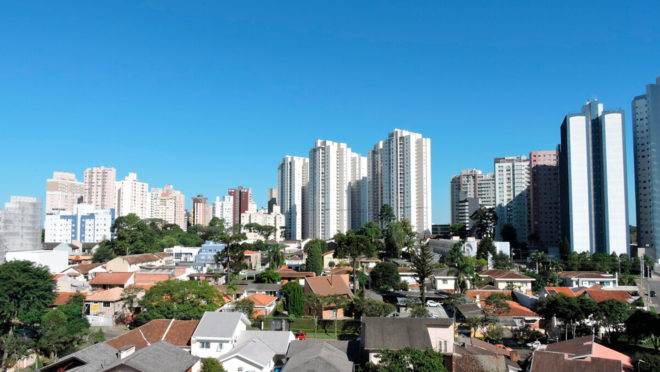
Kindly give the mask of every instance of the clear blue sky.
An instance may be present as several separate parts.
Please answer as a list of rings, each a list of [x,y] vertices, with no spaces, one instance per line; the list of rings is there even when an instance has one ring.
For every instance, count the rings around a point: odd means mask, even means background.
[[[0,202],[8,201],[10,195],[45,196],[45,181],[55,171],[74,171],[81,180],[84,167],[108,164],[117,168],[120,179],[132,170],[152,187],[172,183],[189,198],[199,192],[212,198],[239,184],[253,188],[256,201],[263,206],[268,188],[276,185],[277,163],[287,154],[305,156],[317,138],[346,142],[362,155],[395,127],[419,132],[432,139],[433,219],[436,224],[449,222],[449,179],[465,167],[492,170],[493,157],[527,154],[532,150],[553,149],[559,141],[559,126],[566,113],[578,111],[586,99],[598,97],[608,109],[625,109],[628,132],[630,216],[634,222],[634,201],[630,101],[660,74],[660,7],[656,1],[485,2],[447,2],[264,1],[214,2],[123,1],[5,2],[0,11],[0,175]]]

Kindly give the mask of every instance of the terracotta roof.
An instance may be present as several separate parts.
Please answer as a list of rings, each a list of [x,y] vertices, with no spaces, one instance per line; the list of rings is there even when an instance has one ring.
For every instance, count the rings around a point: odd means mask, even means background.
[[[399,273],[414,273],[414,270],[410,268],[406,267],[398,267],[397,269]]]
[[[103,272],[97,274],[90,282],[91,285],[125,285],[130,279],[134,274],[130,272],[117,272],[111,273]]]
[[[78,294],[77,292],[56,292],[56,296],[52,306],[60,306],[65,304],[74,296]]]
[[[87,275],[89,272],[91,270],[102,265],[102,263],[92,263],[88,264],[82,264],[70,267],[72,268],[84,275]]]
[[[122,293],[124,289],[120,287],[116,287],[106,290],[98,291],[87,296],[86,301],[120,301]]]
[[[338,267],[330,270],[329,273],[332,275],[336,275],[351,272],[353,271],[352,267],[349,267],[346,266],[342,267]]]
[[[496,354],[503,355],[510,357],[511,352],[503,348],[495,346],[495,345],[479,339],[470,337],[470,342],[471,346],[483,349],[491,352]]]
[[[301,272],[290,270],[292,271],[286,270],[275,270],[280,276],[281,279],[302,278],[310,277],[314,277],[317,275],[313,272]]]
[[[530,309],[524,307],[516,302],[512,301],[505,301],[509,306],[510,309],[503,313],[497,315],[500,317],[536,317],[540,318],[542,317]],[[489,308],[483,300],[481,304],[483,308]]]
[[[480,300],[484,300],[486,299],[491,295],[495,293],[500,293],[504,294],[508,296],[512,296],[512,291],[510,290],[468,290],[464,292],[466,296],[473,300],[475,300],[478,294]]]
[[[345,295],[352,299],[353,294],[347,284],[347,281],[337,276],[322,276],[320,277],[309,277],[305,278],[306,289],[308,286],[312,292],[321,295]]]
[[[261,307],[266,306],[270,304],[277,299],[276,297],[263,294],[255,294],[245,298],[245,299],[250,300],[254,303],[255,306],[259,306]]]
[[[511,271],[502,270],[496,269],[492,269],[490,270],[486,270],[479,273],[480,276],[489,276],[495,279],[507,279],[528,280],[535,280],[528,276],[518,273]]]
[[[135,283],[138,284],[151,284],[163,281],[165,281],[170,279],[170,275],[168,274],[161,274],[141,273],[135,273]]]
[[[533,358],[531,363],[530,372],[543,372],[550,371],[573,372],[620,372],[623,370],[621,361],[601,358],[575,359],[569,359],[568,355],[561,353],[542,351],[537,351],[533,354]]]
[[[190,346],[190,340],[199,322],[196,320],[180,320],[158,319],[150,322],[140,327],[106,342],[109,345],[118,349],[128,345],[135,345],[136,351],[162,340],[179,347]]]
[[[613,299],[627,304],[633,301],[633,297],[625,291],[609,290],[592,289],[588,289],[584,292],[595,301],[599,303],[608,300]]]
[[[162,259],[171,256],[167,253],[163,252],[153,253],[155,254],[149,253],[132,255],[117,257],[123,259],[130,264],[137,264],[149,262],[158,261]]]
[[[322,256],[333,255],[335,251],[336,250],[330,250],[322,254]]]
[[[576,294],[568,287],[545,287],[545,289],[550,295],[562,293],[570,297],[576,297]]]
[[[562,277],[575,278],[588,278],[609,279],[615,279],[614,275],[603,272],[593,271],[564,271],[557,274]]]
[[[258,253],[258,252],[250,250],[245,250],[244,253],[244,255],[253,255]]]

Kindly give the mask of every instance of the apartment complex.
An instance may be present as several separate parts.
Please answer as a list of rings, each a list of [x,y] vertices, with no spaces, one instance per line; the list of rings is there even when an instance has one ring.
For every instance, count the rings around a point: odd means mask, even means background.
[[[530,167],[529,159],[525,156],[516,156],[514,157],[495,158],[494,164],[495,182],[496,211],[498,216],[498,222],[496,232],[497,240],[502,240],[501,231],[505,224],[511,224],[516,229],[518,242],[526,242],[529,234],[529,211]]]
[[[11,196],[10,201],[4,204],[4,209],[0,210],[0,262],[2,262],[7,252],[13,251],[30,250],[37,250],[41,249],[41,231],[42,203],[41,199],[31,197],[19,196]]]
[[[561,127],[560,164],[562,227],[562,238],[569,239],[572,251],[579,252],[628,254],[629,248],[625,156],[624,118],[622,111],[604,111],[603,104],[597,101],[588,101],[580,113],[566,115]]]
[[[45,243],[56,242],[70,243],[76,241],[83,243],[97,243],[102,241],[111,237],[111,228],[114,222],[115,216],[115,209],[97,210],[90,204],[76,204],[72,210],[66,211],[56,211],[46,214],[44,224],[45,234],[44,239]]]
[[[249,188],[245,188],[241,186],[236,187],[238,188],[230,188],[228,191],[228,195],[233,197],[233,218],[234,224],[238,224],[242,223],[241,218],[241,214],[247,210],[250,202],[252,202],[252,190]]]
[[[134,214],[141,219],[151,218],[151,203],[148,183],[138,182],[137,175],[136,173],[129,173],[124,180],[116,182],[116,212],[118,217],[125,216],[129,214]],[[71,209],[66,209],[70,211]]]
[[[225,195],[221,201],[219,196],[217,196],[213,204],[212,211],[213,216],[223,220],[224,222],[225,228],[231,228],[234,224],[233,215],[234,205],[233,196],[229,195]]]
[[[309,177],[309,160],[303,157],[289,156],[285,156],[282,161],[278,166],[278,202],[282,214],[284,215],[286,228],[285,233],[286,239],[293,240],[301,240],[309,236],[309,232],[307,222],[307,197]]]
[[[472,229],[475,223],[470,217],[475,211],[481,207],[491,208],[495,206],[495,192],[494,173],[483,174],[480,170],[474,169],[463,170],[459,175],[453,176],[450,182],[451,224],[460,223],[465,225],[468,229]]]
[[[116,169],[111,167],[95,167],[93,168],[89,168],[84,171],[84,187],[85,191],[84,202],[92,205],[98,209],[110,209],[115,208],[115,193]]]
[[[536,238],[539,245],[543,247],[557,247],[559,244],[559,240],[561,229],[561,220],[560,207],[558,150],[551,150],[549,151],[534,151],[530,153],[530,224],[531,232]]]
[[[196,225],[207,226],[209,223],[212,216],[212,212],[211,208],[208,203],[208,198],[200,194],[192,198],[191,209],[191,224]]]
[[[187,228],[187,223],[185,205],[185,195],[174,189],[172,185],[167,185],[163,188],[152,188],[151,193],[151,204],[152,218],[161,219],[169,223],[178,225],[181,229],[186,230]]]
[[[657,262],[660,258],[660,168],[658,167],[660,154],[660,98],[660,76],[654,84],[647,85],[646,94],[635,97],[632,102],[635,184],[637,227],[637,238],[638,246],[647,248],[645,253]]]
[[[85,194],[85,190],[84,183],[77,180],[75,174],[66,172],[54,172],[52,178],[46,180],[46,206],[45,211],[48,213],[58,210],[72,210],[74,205],[82,202]]]

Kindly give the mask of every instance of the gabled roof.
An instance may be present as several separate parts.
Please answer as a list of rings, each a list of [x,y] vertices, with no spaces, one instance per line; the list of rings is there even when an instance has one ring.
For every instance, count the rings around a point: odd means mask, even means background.
[[[178,347],[163,341],[154,344],[140,350],[106,367],[101,371],[106,371],[115,369],[120,366],[129,367],[117,370],[128,370],[132,369],[142,372],[160,372],[164,371],[179,372],[184,372],[188,370],[199,361],[199,358],[194,356]]]
[[[168,281],[171,277],[169,274],[161,273],[135,273],[135,280],[136,284],[151,284],[163,281]]]
[[[53,301],[53,306],[59,306],[67,304],[70,299],[74,296],[78,294],[80,294],[76,292],[56,292],[56,296],[54,302]]]
[[[124,288],[120,287],[117,287],[106,290],[99,291],[91,294],[86,297],[86,301],[108,301],[115,302],[120,300]]]
[[[251,330],[247,330],[242,334],[237,343],[238,346],[252,339],[258,339],[268,346],[272,350],[274,351],[276,355],[280,355],[284,356],[287,352],[288,347],[291,340],[296,339],[291,331],[273,331]]]
[[[254,294],[244,298],[253,302],[255,307],[256,306],[263,307],[269,305],[278,299],[275,297],[263,294]]]
[[[348,358],[346,353],[339,349],[329,342],[304,341],[308,347],[299,350],[293,353],[287,353],[288,360],[282,371],[285,372],[303,372],[314,371],[337,372],[351,372],[353,369],[353,363]]]
[[[138,264],[142,263],[158,261],[164,258],[172,256],[168,253],[162,252],[156,253],[148,253],[131,255],[116,257],[124,260],[130,264]]]
[[[511,271],[502,270],[496,269],[492,269],[490,270],[486,270],[479,273],[480,276],[488,276],[496,280],[515,280],[534,281],[535,279],[525,275]]]
[[[571,359],[567,354],[543,351],[534,352],[530,368],[530,372],[545,372],[549,371],[574,372],[620,372],[623,370],[621,361],[601,358],[575,359]]]
[[[570,297],[575,297],[576,295],[570,287],[545,287],[546,292],[551,295],[560,294],[564,294]]]
[[[217,338],[230,339],[241,321],[247,326],[251,324],[247,317],[242,312],[205,312],[198,326],[193,334],[193,338]]]
[[[126,285],[129,280],[133,277],[134,273],[128,272],[115,272],[113,273],[103,272],[97,274],[90,282],[91,285]]]
[[[453,327],[453,323],[451,319],[445,318],[390,318],[380,317],[376,318],[366,317],[362,319],[363,328],[364,348],[368,350],[376,350],[385,349],[398,350],[408,346],[415,348],[424,349],[433,347],[428,332],[428,327],[443,327],[441,328]]]
[[[273,350],[268,347],[264,342],[257,338],[253,338],[239,346],[235,347],[233,350],[219,358],[220,363],[237,357],[262,369],[268,365],[272,361],[276,354]]]
[[[92,263],[88,264],[81,264],[69,267],[75,270],[84,275],[88,275],[89,271],[95,268],[104,265],[101,263]]]
[[[315,277],[317,273],[313,272],[300,272],[289,269],[283,269],[281,268],[273,271],[279,274],[281,279],[303,278],[308,277]]]
[[[630,357],[615,350],[606,347],[595,342],[593,335],[590,335],[565,341],[561,341],[556,343],[550,344],[546,347],[545,351],[566,354],[569,358],[573,359],[588,358],[593,357],[606,359],[617,360],[621,362],[625,370],[632,370],[633,366]]]
[[[180,347],[189,346],[191,338],[200,321],[194,320],[157,319],[143,325],[129,332],[107,341],[107,344],[118,349],[125,346],[135,345],[136,351],[160,341],[165,341],[173,345]]]
[[[540,318],[542,317],[530,309],[524,307],[516,302],[512,301],[505,301],[509,306],[509,310],[496,316],[503,317],[535,317]],[[482,307],[487,308],[489,307],[484,303],[486,302],[481,302]]]
[[[599,303],[604,301],[613,299],[623,303],[629,304],[633,301],[633,297],[625,291],[609,290],[592,289],[588,289],[584,292],[595,301]]]
[[[80,372],[96,372],[102,370],[103,366],[108,365],[117,359],[117,349],[105,343],[97,343],[60,359],[53,363],[41,369],[42,372],[54,372],[62,370]]]
[[[353,299],[353,295],[345,280],[338,276],[322,276],[320,277],[309,277],[305,278],[305,282],[312,292],[316,294],[325,296],[328,295],[345,295]]]

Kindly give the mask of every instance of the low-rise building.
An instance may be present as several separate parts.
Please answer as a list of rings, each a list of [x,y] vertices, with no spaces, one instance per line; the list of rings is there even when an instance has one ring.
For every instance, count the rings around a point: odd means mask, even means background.
[[[262,316],[266,316],[270,314],[274,310],[277,298],[275,297],[263,294],[255,294],[245,297],[246,300],[251,300],[254,304],[254,308],[253,317]]]
[[[111,326],[115,325],[122,319],[126,312],[122,298],[123,288],[119,287],[115,287],[113,288],[96,292],[87,296],[85,303],[84,311],[91,326]]]
[[[359,343],[356,341],[320,341],[306,340],[304,341],[292,341],[286,355],[286,362],[281,372],[304,372],[313,371],[336,372],[351,372],[355,369],[353,361],[358,358],[359,348]]]
[[[261,252],[248,250],[244,251],[245,260],[248,265],[248,269],[251,269],[256,270],[261,268]]]
[[[206,312],[203,316],[191,339],[191,354],[201,358],[217,358],[233,349],[241,336],[251,324],[249,319],[242,312]]]
[[[451,268],[439,268],[434,270],[433,275],[433,283],[436,290],[450,291],[454,291],[456,287],[456,283],[457,277],[453,273]]]
[[[565,341],[550,344],[543,350],[538,350],[533,354],[530,366],[530,372],[552,371],[619,372],[623,371],[632,372],[634,368],[630,357],[615,350],[606,347],[595,342],[593,334]]]
[[[36,266],[45,266],[53,274],[59,273],[68,267],[68,253],[65,251],[43,250],[16,250],[16,251],[7,251],[5,258],[7,262],[11,261],[22,260],[33,262]]]
[[[344,274],[345,275],[335,275],[315,277],[306,277],[303,289],[303,293],[313,293],[322,296],[335,295],[344,296],[349,300],[353,298],[354,296],[349,287],[349,276]],[[344,317],[344,311],[342,307],[331,304],[324,307],[322,313],[322,319],[336,319]]]
[[[504,289],[521,291],[522,292],[531,294],[532,290],[532,284],[535,280],[535,279],[525,275],[511,271],[495,269],[480,271],[479,276],[483,278],[488,282],[498,289],[504,290]]]
[[[106,271],[102,263],[92,263],[88,264],[82,264],[71,266],[62,271],[61,273],[68,276],[84,281],[90,281],[99,272],[104,272]]]
[[[604,287],[614,287],[618,286],[618,276],[616,275],[602,272],[592,271],[565,271],[557,273],[563,281],[563,285],[570,287],[590,287],[596,285],[601,285]]]
[[[196,257],[202,247],[189,247],[176,246],[169,248],[165,248],[163,251],[171,255],[174,263],[180,263],[195,262]]]
[[[291,341],[295,339],[294,335],[289,331],[245,331],[240,337],[233,350],[221,356],[219,360],[227,372],[241,372],[245,371],[266,372],[272,371],[276,368],[281,368],[288,348]]]
[[[109,345],[117,349],[121,349],[128,346],[134,346],[136,351],[138,351],[160,341],[164,341],[181,348],[186,351],[190,351],[190,343],[192,336],[200,321],[191,320],[157,319],[149,322],[139,327],[105,342]]]
[[[140,270],[142,266],[155,266],[170,265],[174,263],[169,253],[161,252],[151,253],[129,255],[116,257],[105,264],[106,270],[109,272],[136,272]]]
[[[201,360],[178,347],[170,344],[164,341],[160,341],[138,351],[130,347],[119,351],[120,358],[114,363],[101,370],[114,372],[123,371],[158,372],[166,371],[177,372],[197,372],[201,370]]]
[[[98,273],[90,282],[91,287],[95,290],[103,290],[113,288],[125,288],[135,284],[135,274],[132,272],[105,272],[103,273]]]

